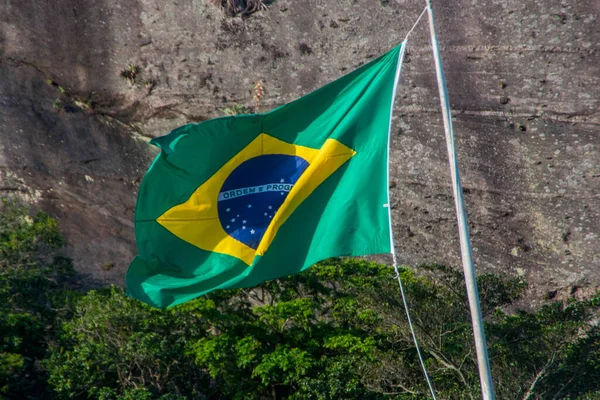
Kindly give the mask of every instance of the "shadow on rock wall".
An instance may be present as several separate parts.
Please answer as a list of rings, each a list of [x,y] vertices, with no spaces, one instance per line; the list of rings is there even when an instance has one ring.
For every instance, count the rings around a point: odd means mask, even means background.
[[[9,2],[1,5],[3,48],[0,64],[0,133],[0,177],[7,192],[21,193],[58,219],[69,242],[67,252],[75,259],[77,268],[83,275],[83,284],[93,286],[101,284],[122,282],[124,271],[135,249],[132,224],[136,189],[146,167],[149,154],[144,143],[132,137],[127,129],[117,121],[94,110],[94,100],[110,96],[105,84],[107,80],[119,80],[105,67],[115,44],[113,27],[115,10],[98,1],[49,2]]]

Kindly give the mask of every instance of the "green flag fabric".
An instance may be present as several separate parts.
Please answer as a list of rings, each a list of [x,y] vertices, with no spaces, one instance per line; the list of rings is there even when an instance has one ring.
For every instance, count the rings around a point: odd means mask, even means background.
[[[403,43],[370,63],[299,99],[267,113],[219,118],[177,128],[165,136],[150,141],[161,150],[147,172],[140,187],[135,215],[135,229],[138,253],[129,268],[126,278],[127,294],[156,307],[164,308],[190,300],[216,289],[250,287],[265,281],[297,273],[326,258],[386,253],[391,251],[388,200],[388,146],[391,112],[405,47]]]

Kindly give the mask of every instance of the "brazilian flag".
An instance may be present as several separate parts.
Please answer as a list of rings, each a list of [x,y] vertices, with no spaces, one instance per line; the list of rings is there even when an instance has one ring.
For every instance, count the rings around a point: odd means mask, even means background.
[[[388,145],[391,113],[405,47],[403,43],[380,57],[335,81],[297,100],[264,114],[242,115],[214,119],[197,124],[188,124],[150,142],[161,150],[147,172],[140,187],[135,215],[135,231],[139,255],[133,261],[126,276],[127,294],[160,309],[175,305],[217,289],[251,287],[265,281],[297,273],[324,259],[336,256],[353,256],[391,252],[391,239],[388,199]]]

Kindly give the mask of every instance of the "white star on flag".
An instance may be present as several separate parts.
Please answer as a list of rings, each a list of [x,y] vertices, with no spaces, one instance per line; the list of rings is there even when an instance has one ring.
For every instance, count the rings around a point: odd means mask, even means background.
[[[228,208],[227,207],[226,212],[230,212],[230,210],[232,209]]]
[[[255,230],[252,229],[250,232],[252,233],[250,234],[255,234]]]
[[[243,226],[242,229],[246,229],[246,226]]]
[[[249,203],[248,208],[252,208],[252,205],[250,204]]]
[[[281,180],[280,178],[280,183],[284,183],[285,180],[282,178]]]
[[[244,225],[247,221],[245,220],[244,220],[242,221]]]
[[[233,218],[232,217],[231,222],[235,222],[235,220],[237,219]]]
[[[272,207],[270,204],[268,207],[269,210],[273,208]]]

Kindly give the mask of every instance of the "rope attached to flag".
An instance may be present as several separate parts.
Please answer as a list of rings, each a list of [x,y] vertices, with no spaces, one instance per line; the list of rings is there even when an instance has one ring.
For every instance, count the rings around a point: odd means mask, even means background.
[[[392,219],[390,198],[389,181],[389,169],[391,138],[391,132],[392,124],[391,117],[393,110],[396,92],[400,73],[405,52],[407,40],[420,21],[423,16],[427,11],[427,6],[423,11],[413,26],[409,31],[406,36],[403,43],[402,49],[399,55],[395,81],[394,83],[390,114],[390,121],[388,135],[388,142],[387,155],[388,163],[387,174],[388,196],[386,205],[388,209],[390,238],[390,250],[393,260],[393,267],[395,271],[397,280],[399,285],[407,319],[418,356],[420,364],[423,370],[432,398],[436,400],[436,396],[424,362],[415,332],[408,306],[400,274],[398,269],[398,265],[394,242]]]

